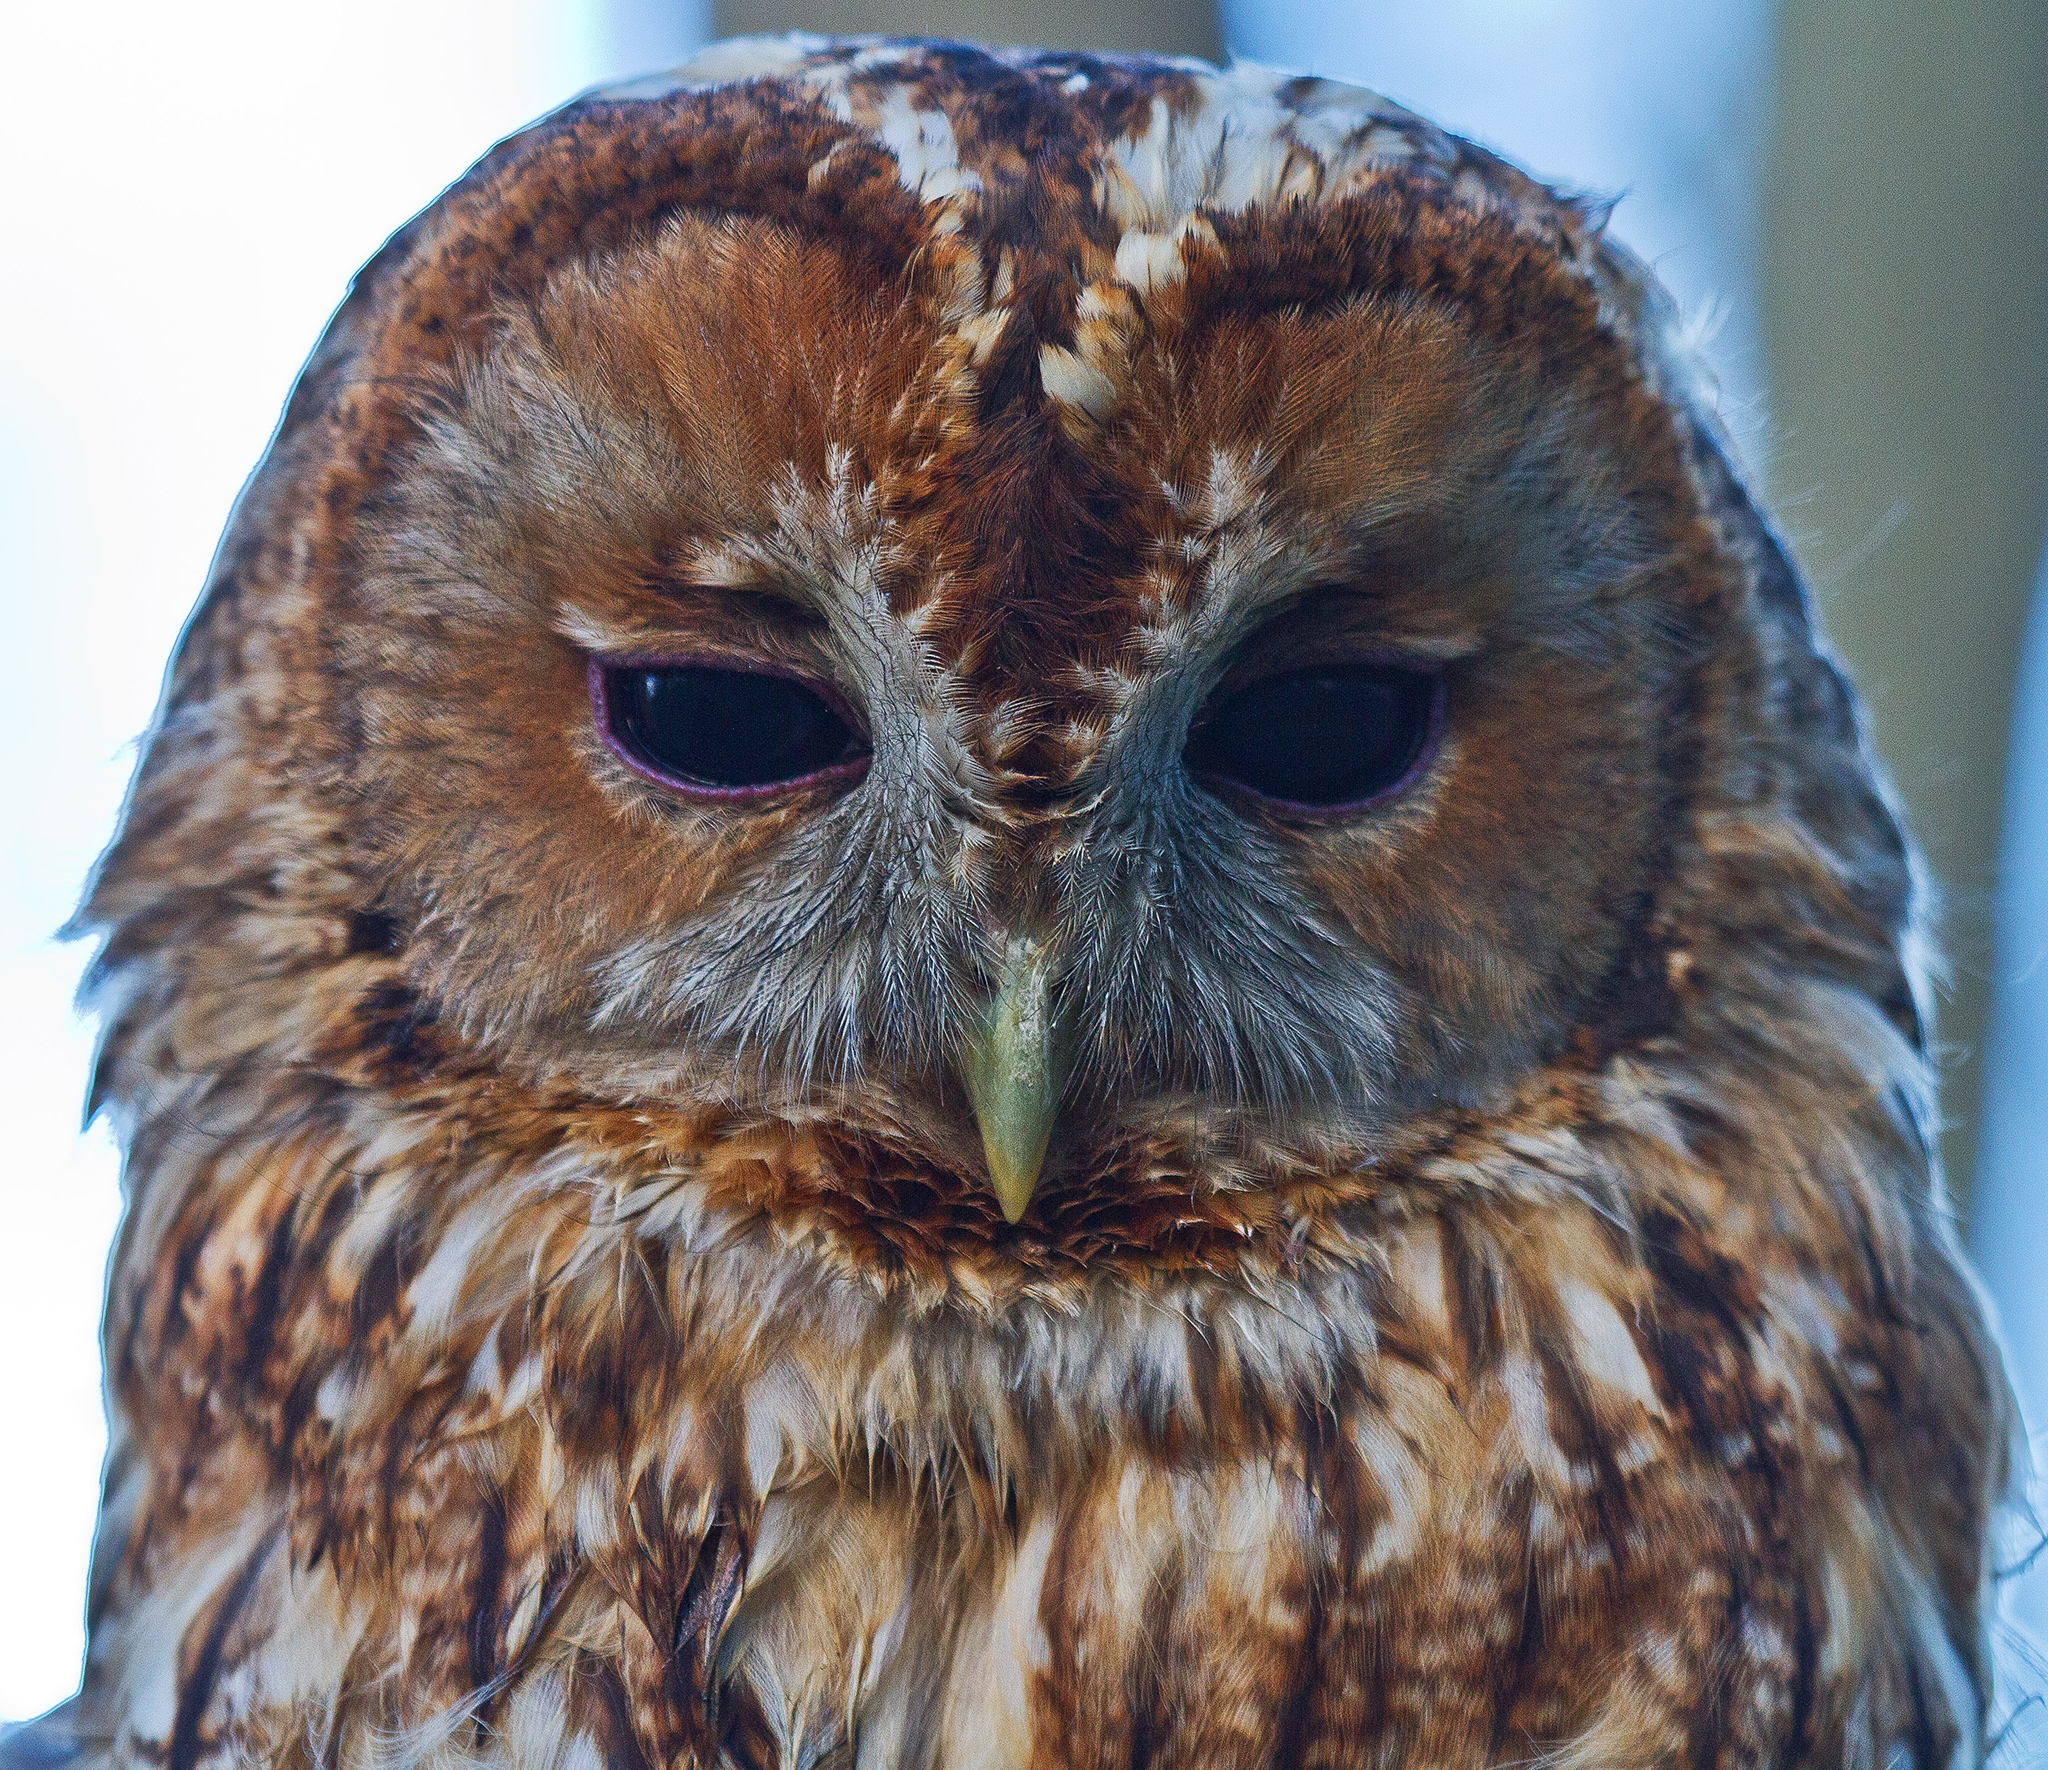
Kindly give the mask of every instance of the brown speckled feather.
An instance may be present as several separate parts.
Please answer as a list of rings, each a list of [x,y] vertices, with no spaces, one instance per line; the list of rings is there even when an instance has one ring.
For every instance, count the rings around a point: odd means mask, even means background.
[[[1257,69],[795,38],[721,46],[676,76],[582,99],[502,146],[372,261],[311,361],[181,647],[126,818],[88,900],[105,1037],[95,1097],[126,1139],[129,1195],[105,1327],[113,1426],[83,1694],[11,1751],[129,1770],[817,1766],[1932,1767],[1984,1749],[1986,1517],[2004,1485],[2007,1397],[1931,1171],[1914,864],[1789,564],[1737,481],[1648,279],[1577,206],[1369,93]],[[1411,785],[1356,817],[1305,818],[1200,784],[1179,765],[1191,720],[1220,685],[1337,643],[1442,673],[1442,737]],[[867,774],[739,806],[664,790],[602,741],[590,659],[729,659],[831,685],[872,745]],[[958,1061],[1023,929],[1047,951],[1066,1082],[1039,1190],[1013,1224],[993,1194]]]

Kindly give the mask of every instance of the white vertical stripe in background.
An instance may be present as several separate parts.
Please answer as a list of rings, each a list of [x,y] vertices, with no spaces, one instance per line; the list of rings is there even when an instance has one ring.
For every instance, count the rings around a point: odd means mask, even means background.
[[[1972,1219],[1972,1249],[1997,1309],[2022,1408],[2034,1429],[2035,1463],[2048,1464],[2048,1221],[2048,564],[2043,564],[2019,671],[2000,863],[1990,1029]],[[2032,1555],[2032,1564],[2009,1584],[2009,1610],[2043,1642],[2048,1642],[2048,1550],[2043,1549],[2042,1528],[2048,1521],[2048,1488],[2036,1474],[2035,1503],[2043,1518],[2018,1521],[2006,1552],[2015,1562]]]

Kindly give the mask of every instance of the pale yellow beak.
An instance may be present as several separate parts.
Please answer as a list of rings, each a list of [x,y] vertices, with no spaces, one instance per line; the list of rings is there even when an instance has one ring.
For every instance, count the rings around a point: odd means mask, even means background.
[[[982,1026],[962,1054],[962,1073],[982,1137],[990,1177],[1006,1219],[1014,1224],[1022,1217],[1039,1180],[1057,1110],[1060,1087],[1050,995],[1050,957],[1036,941],[1021,937],[1010,944],[1002,978]]]

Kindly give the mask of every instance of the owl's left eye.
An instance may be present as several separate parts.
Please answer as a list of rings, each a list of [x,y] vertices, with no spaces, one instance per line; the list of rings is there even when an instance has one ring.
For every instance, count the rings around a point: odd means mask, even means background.
[[[1288,671],[1263,678],[1221,698],[1200,716],[1183,755],[1189,769],[1284,808],[1323,813],[1359,810],[1392,795],[1416,776],[1432,749],[1442,717],[1444,684],[1441,672],[1378,661],[1360,661]]]
[[[703,663],[592,662],[591,692],[601,727],[615,751],[635,769],[683,792],[724,796],[752,796],[831,775],[852,774],[867,764],[867,750],[845,714],[816,687],[788,676]]]

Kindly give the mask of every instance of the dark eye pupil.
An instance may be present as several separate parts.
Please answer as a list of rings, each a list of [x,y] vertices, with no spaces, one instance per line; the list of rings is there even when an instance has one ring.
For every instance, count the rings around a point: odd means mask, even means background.
[[[1205,712],[1185,749],[1189,769],[1227,781],[1276,801],[1325,809],[1367,801],[1401,784],[1421,757],[1434,729],[1441,679],[1435,673],[1383,664],[1349,664],[1285,672],[1250,684]]]
[[[791,782],[858,757],[863,749],[849,726],[823,697],[803,684],[784,677],[698,665],[613,667],[605,671],[605,697],[612,737],[632,758],[658,773],[689,783],[719,788],[748,788]]]

